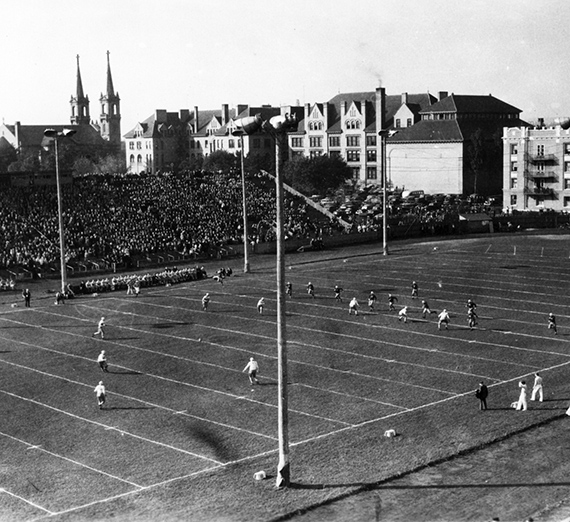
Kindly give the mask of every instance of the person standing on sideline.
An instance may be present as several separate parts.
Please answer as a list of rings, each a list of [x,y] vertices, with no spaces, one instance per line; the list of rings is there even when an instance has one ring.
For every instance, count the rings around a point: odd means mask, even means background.
[[[371,313],[374,309],[375,304],[377,300],[377,297],[373,291],[371,291],[369,296],[368,298],[368,302],[369,310]]]
[[[292,292],[293,292],[292,288],[292,284],[291,282],[287,282],[286,285],[286,295],[290,297],[288,298],[292,298]]]
[[[402,319],[404,323],[407,323],[408,320],[407,315],[407,311],[408,307],[406,306],[405,306],[399,311],[398,316],[398,321],[402,321]]]
[[[139,280],[135,280],[133,287],[135,296],[138,297],[140,294],[141,284]]]
[[[202,310],[206,312],[210,301],[210,295],[211,294],[207,293],[202,297]]]
[[[539,373],[537,372],[536,372],[530,401],[535,401],[538,394],[538,400],[539,402],[543,402],[543,380]]]
[[[426,300],[422,300],[422,315],[425,320],[426,318],[426,314],[431,314],[432,312],[427,301]]]
[[[343,290],[343,288],[342,288],[337,285],[336,284],[333,290],[334,292],[334,298],[342,303],[342,298],[341,294]]]
[[[389,294],[388,299],[389,307],[389,311],[395,311],[395,307],[394,305],[398,300],[396,297],[391,294]]]
[[[550,313],[548,317],[548,329],[553,329],[555,334],[556,336],[557,334],[557,330],[556,319],[553,313]]]
[[[417,299],[418,297],[419,289],[418,285],[416,281],[413,281],[412,284],[412,290],[411,295],[412,299]]]
[[[243,372],[248,372],[249,380],[252,386],[255,384],[259,384],[259,380],[257,378],[257,374],[259,370],[259,366],[257,362],[251,356],[249,362],[243,370]]]
[[[257,310],[260,315],[264,314],[263,313],[265,302],[263,297],[258,301],[257,306]]]
[[[480,382],[478,388],[475,393],[476,397],[479,399],[480,403],[480,410],[487,410],[487,404],[486,400],[488,396],[488,389],[484,382]]]
[[[97,359],[97,361],[102,371],[108,373],[108,364],[105,352],[106,351],[102,350]]]
[[[525,381],[524,380],[519,382],[520,393],[518,401],[516,406],[516,410],[522,411],[526,411],[527,409],[527,386]]]
[[[448,326],[450,319],[449,313],[448,313],[446,309],[443,309],[441,313],[438,316],[438,330],[441,330],[441,326],[445,324],[445,329],[448,330]]]
[[[104,339],[105,337],[104,332],[104,328],[106,325],[105,321],[105,317],[101,317],[101,318],[98,323],[98,328],[96,332],[92,334],[94,335],[92,336],[101,335],[101,339]]]
[[[31,298],[31,294],[30,290],[26,288],[26,289],[23,290],[22,295],[24,302],[25,307],[30,307]]]
[[[358,312],[359,304],[356,298],[357,297],[353,297],[350,302],[349,305],[349,315],[352,315],[353,311],[355,315],[358,315]]]
[[[100,381],[98,385],[95,387],[94,392],[96,393],[96,397],[98,402],[99,409],[102,409],[104,404],[106,401],[106,391],[102,381]]]

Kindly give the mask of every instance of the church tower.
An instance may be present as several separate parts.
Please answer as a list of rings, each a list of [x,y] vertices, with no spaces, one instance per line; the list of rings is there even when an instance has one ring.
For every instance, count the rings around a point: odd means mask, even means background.
[[[84,94],[80,70],[79,63],[79,55],[77,55],[77,74],[76,97],[72,96],[70,101],[71,109],[71,116],[70,120],[72,124],[79,125],[90,123],[89,104],[89,99]]]
[[[120,122],[121,118],[120,109],[120,99],[118,93],[115,93],[114,91],[109,58],[110,53],[107,50],[107,86],[105,94],[101,94],[100,100],[101,106],[100,127],[100,131],[102,138],[108,141],[120,150],[121,139]]]

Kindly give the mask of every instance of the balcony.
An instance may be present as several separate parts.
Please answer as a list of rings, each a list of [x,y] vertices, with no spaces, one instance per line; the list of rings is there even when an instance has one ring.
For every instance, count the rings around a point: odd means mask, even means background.
[[[557,180],[558,178],[556,171],[548,170],[539,171],[537,170],[528,170],[528,169],[524,171],[525,177],[532,179],[550,179]]]
[[[557,193],[553,188],[541,187],[524,187],[524,194],[529,196],[550,197],[556,197]]]
[[[541,154],[537,153],[533,154],[528,153],[527,156],[528,161],[532,163],[544,162],[545,163],[551,163],[556,161],[556,155],[554,154]]]

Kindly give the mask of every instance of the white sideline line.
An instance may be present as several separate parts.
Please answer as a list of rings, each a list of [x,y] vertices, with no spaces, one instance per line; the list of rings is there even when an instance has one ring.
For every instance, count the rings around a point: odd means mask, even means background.
[[[106,476],[118,481],[125,483],[138,489],[142,489],[142,486],[130,481],[111,474],[75,460],[42,448],[37,450],[47,454],[48,454],[59,459],[62,459],[75,465]],[[29,442],[23,440],[8,434],[0,432],[0,435],[18,442],[27,446],[31,446]],[[0,392],[7,394],[20,399],[26,400],[26,399],[10,393],[0,390]],[[32,400],[29,402],[37,402]]]
[[[48,514],[48,516],[52,516],[56,514],[55,513],[27,499],[16,494],[11,492],[4,488],[0,488],[0,493],[4,493],[17,499],[22,501],[27,504],[44,512]]]

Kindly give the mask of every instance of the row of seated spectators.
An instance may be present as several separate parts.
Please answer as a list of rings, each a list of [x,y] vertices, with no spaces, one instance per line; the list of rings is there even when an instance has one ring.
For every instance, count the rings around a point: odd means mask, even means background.
[[[173,284],[190,281],[194,281],[206,278],[207,274],[204,267],[194,267],[192,268],[167,268],[159,272],[153,273],[123,275],[94,279],[86,281],[82,281],[78,286],[68,285],[67,297],[72,297],[78,294],[89,294],[128,290],[136,287],[143,288],[157,286],[169,286]]]
[[[208,174],[200,176],[187,175],[139,176],[93,176],[74,179],[73,183],[63,186],[63,213],[67,257],[67,264],[84,263],[90,260],[103,261],[107,266],[128,264],[133,258],[171,251],[189,255],[215,255],[223,245],[243,242],[242,192],[240,176],[235,175]],[[0,267],[19,265],[34,269],[56,268],[59,261],[59,229],[56,187],[42,187],[11,187],[0,192]],[[246,181],[248,219],[251,225],[248,239],[252,242],[273,240],[275,216],[275,185],[268,177],[260,175]],[[284,209],[289,237],[312,237],[318,233],[318,225],[307,214],[304,204],[297,200],[288,199]]]
[[[16,288],[16,284],[13,278],[0,278],[0,291],[14,291]]]

